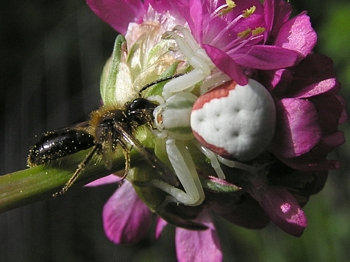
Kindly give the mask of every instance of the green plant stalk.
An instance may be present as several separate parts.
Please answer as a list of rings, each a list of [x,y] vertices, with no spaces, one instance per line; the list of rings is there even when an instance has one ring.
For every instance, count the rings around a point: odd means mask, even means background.
[[[0,176],[0,212],[2,212],[50,197],[55,193],[59,191],[69,179],[77,168],[79,163],[83,160],[89,151],[90,150],[85,150],[70,156],[65,157],[58,161],[54,161],[50,164],[37,166]],[[72,187],[84,185],[98,178],[123,170],[125,166],[125,160],[123,154],[116,152],[116,156],[113,160],[113,166],[110,171],[105,168],[103,161],[99,161],[95,157],[80,175]],[[131,163],[140,159],[140,155],[133,149],[131,152]]]

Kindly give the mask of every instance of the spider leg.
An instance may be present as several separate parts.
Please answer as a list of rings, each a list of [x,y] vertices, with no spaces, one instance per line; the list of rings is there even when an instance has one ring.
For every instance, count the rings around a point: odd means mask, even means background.
[[[197,172],[191,156],[183,144],[176,145],[175,140],[171,138],[169,138],[166,143],[166,149],[169,159],[180,182],[184,189],[182,190],[176,187],[170,185],[163,181],[156,179],[149,181],[151,182],[146,183],[151,186],[154,186],[166,192],[170,195],[161,206],[163,206],[170,202],[182,203],[189,206],[195,206],[200,205],[203,201],[205,197],[203,189]]]

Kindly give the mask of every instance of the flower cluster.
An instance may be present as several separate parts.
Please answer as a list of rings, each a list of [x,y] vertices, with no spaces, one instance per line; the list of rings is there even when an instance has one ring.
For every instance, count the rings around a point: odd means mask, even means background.
[[[227,179],[218,178],[207,174],[201,167],[200,160],[194,159],[200,176],[221,189],[204,188],[205,200],[199,206],[167,205],[161,210],[154,208],[164,219],[159,217],[155,235],[159,237],[167,221],[177,225],[176,232],[177,257],[181,261],[220,261],[222,257],[219,240],[211,216],[216,213],[233,223],[247,228],[256,229],[265,227],[271,220],[284,231],[294,236],[300,236],[307,225],[306,217],[301,208],[307,203],[309,196],[321,190],[326,180],[328,170],[339,168],[339,161],[326,159],[327,154],[345,141],[343,133],[337,127],[346,120],[344,100],[337,93],[340,88],[332,68],[332,61],[327,57],[311,53],[318,39],[305,12],[290,19],[292,10],[290,4],[282,0],[239,0],[235,1],[187,0],[176,1],[164,0],[108,0],[87,0],[88,5],[101,18],[125,37],[127,46],[119,62],[112,88],[102,80],[104,102],[122,105],[136,97],[141,87],[157,78],[166,70],[176,65],[171,74],[196,71],[196,60],[204,61],[208,56],[210,73],[202,75],[197,84],[209,86],[208,90],[231,79],[243,87],[251,79],[255,79],[269,91],[276,108],[276,126],[272,140],[262,155],[243,164],[254,168],[254,172],[248,172],[246,168],[223,168]],[[149,228],[152,214],[148,207],[139,198],[130,182],[125,181],[105,205],[103,216],[106,235],[116,243],[132,243],[141,239]],[[173,46],[174,41],[168,41],[164,35],[179,27],[188,29],[197,46],[192,47],[184,30],[180,36],[192,51],[195,47],[207,56],[195,55],[193,59],[181,53],[182,49]],[[108,177],[90,184],[95,185],[117,181],[117,177]],[[201,94],[197,89],[189,90],[196,95]],[[112,67],[109,62],[107,70]],[[174,34],[168,33],[173,38]]]

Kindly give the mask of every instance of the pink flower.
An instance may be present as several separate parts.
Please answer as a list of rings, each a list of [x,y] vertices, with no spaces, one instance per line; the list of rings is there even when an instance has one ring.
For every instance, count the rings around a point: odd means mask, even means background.
[[[335,76],[333,69],[333,64],[330,59],[322,55],[310,54],[296,66],[271,72],[265,72],[269,79],[262,80],[269,89],[276,100],[277,118],[275,136],[268,149],[285,164],[295,169],[309,171],[318,171],[335,169],[339,167],[339,162],[326,159],[328,153],[345,142],[344,133],[338,130],[338,125],[345,122],[347,118],[345,110],[345,102],[343,98],[336,93],[340,90],[340,85]]]
[[[167,221],[176,225],[176,242],[178,261],[221,261],[222,257],[219,240],[210,213],[216,213],[233,223],[246,228],[257,229],[265,227],[271,220],[284,231],[294,236],[300,236],[307,225],[306,215],[301,208],[306,204],[310,196],[322,189],[327,177],[327,170],[338,168],[339,162],[325,159],[328,153],[344,142],[344,135],[338,129],[338,125],[346,120],[344,100],[337,93],[340,87],[335,77],[330,60],[323,56],[310,54],[318,39],[305,12],[290,19],[291,5],[281,0],[267,0],[262,4],[260,0],[241,0],[230,3],[235,5],[232,9],[222,0],[217,1],[201,0],[181,0],[177,1],[165,0],[86,0],[95,13],[119,32],[126,35],[127,44],[132,47],[135,43],[141,51],[137,52],[131,48],[135,54],[141,53],[137,60],[131,59],[131,78],[159,69],[157,64],[152,64],[151,69],[141,67],[148,62],[147,52],[160,41],[163,33],[171,30],[177,25],[188,27],[198,45],[204,49],[216,68],[241,85],[245,85],[249,78],[254,78],[265,86],[270,92],[275,101],[277,112],[277,118],[275,135],[266,152],[247,164],[262,168],[252,173],[232,169],[226,172],[227,180],[212,177],[199,170],[202,181],[215,183],[219,189],[205,188],[205,200],[201,205],[193,207],[169,204],[161,210],[155,210],[164,220],[159,217],[155,233],[158,238]],[[104,207],[103,218],[106,235],[115,243],[133,243],[141,239],[149,229],[151,218],[151,211],[138,197],[130,182],[125,182],[109,200]],[[94,182],[89,185],[101,184],[101,182]],[[144,41],[148,32],[151,36]],[[150,24],[157,30],[149,29]]]
[[[345,122],[347,118],[344,99],[336,93],[340,90],[340,85],[335,76],[332,60],[322,55],[309,54],[297,66],[273,71],[262,71],[259,81],[265,85],[271,93],[275,100],[277,117],[275,135],[269,146],[268,150],[283,163],[275,164],[267,176],[265,181],[260,179],[251,181],[255,186],[247,190],[259,203],[271,220],[289,234],[300,236],[307,224],[305,215],[300,207],[305,205],[310,195],[314,194],[321,190],[326,180],[328,170],[339,168],[339,161],[327,159],[328,153],[345,142],[344,133],[338,130],[338,125]],[[260,193],[258,188],[266,188]]]
[[[165,14],[170,15],[176,24],[183,25],[188,22],[191,32],[199,44],[205,49],[209,56],[217,67],[241,85],[247,84],[247,70],[255,69],[272,70],[291,66],[309,53],[316,43],[316,34],[311,27],[309,19],[304,12],[290,21],[291,6],[283,1],[268,0],[263,5],[260,0],[235,1],[236,6],[224,16],[222,12],[225,1],[194,0],[184,1],[162,1],[150,0],[142,2],[137,0],[122,1],[112,0],[86,0],[93,11],[117,31],[123,34],[127,32],[129,23],[134,22],[140,24],[149,18],[147,14],[150,6],[159,14],[164,14],[159,17],[159,21],[164,19]]]
[[[124,181],[123,185],[112,195],[105,205],[103,211],[103,223],[105,232],[108,238],[116,244],[130,244],[135,243],[144,237],[146,233],[150,230],[152,214],[148,207],[142,202],[129,182]],[[214,225],[208,212],[202,212],[196,220],[208,229],[204,230],[190,230],[179,227],[176,228],[176,235],[175,240],[177,249],[177,256],[180,261],[222,261],[222,256],[219,239]],[[121,181],[118,177],[111,175],[88,184],[87,186],[96,186]],[[163,229],[168,222],[158,217],[155,236],[159,238]]]

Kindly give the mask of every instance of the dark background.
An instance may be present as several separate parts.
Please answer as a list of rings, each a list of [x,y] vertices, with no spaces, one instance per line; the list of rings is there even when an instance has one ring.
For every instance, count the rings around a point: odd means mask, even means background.
[[[116,33],[93,14],[83,1],[72,1],[18,0],[8,1],[0,0],[0,175],[26,168],[27,149],[36,141],[35,137],[45,131],[66,126],[87,119],[88,113],[100,106],[99,81],[103,65],[111,53]],[[116,246],[105,237],[102,227],[101,213],[103,205],[116,188],[112,185],[95,188],[83,188],[69,191],[64,196],[39,202],[0,214],[0,261],[8,262],[37,261],[176,261],[174,242],[174,227],[168,226],[161,240],[155,241],[151,233],[145,240],[136,245]],[[309,226],[303,236],[298,239],[291,237],[272,225],[262,231],[250,231],[230,225],[220,219],[217,223],[224,254],[225,261],[345,261],[350,260],[350,212],[349,145],[344,145],[332,155],[342,160],[342,169],[332,172],[324,190],[316,196],[312,197],[305,209],[309,219]],[[314,27],[319,34],[319,43],[316,50],[331,56],[334,60],[339,77],[343,84],[342,96],[349,97],[350,83],[350,33],[348,27],[350,23],[350,2],[345,0],[322,2],[318,0],[310,1],[290,1],[298,12],[307,10]],[[342,128],[349,138],[349,125],[345,124]]]

